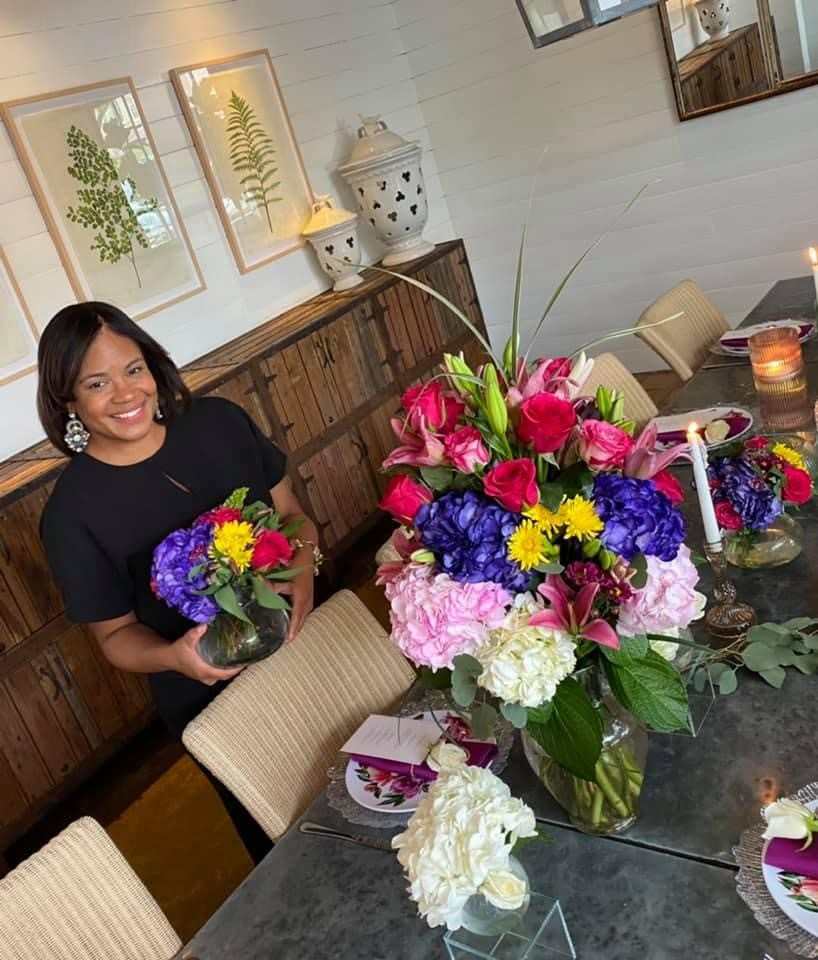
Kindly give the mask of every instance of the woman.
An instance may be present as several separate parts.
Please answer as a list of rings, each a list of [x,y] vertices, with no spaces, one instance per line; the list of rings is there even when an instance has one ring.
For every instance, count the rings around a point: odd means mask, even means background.
[[[47,325],[39,344],[38,413],[51,443],[71,457],[43,513],[42,536],[52,569],[64,595],[69,620],[87,624],[110,663],[123,670],[147,674],[159,712],[170,731],[179,738],[187,723],[240,671],[212,668],[197,654],[197,642],[207,627],[192,624],[152,594],[150,583],[151,551],[171,530],[190,525],[196,516],[220,504],[236,487],[250,487],[248,499],[270,502],[286,521],[304,515],[285,475],[285,455],[272,444],[240,407],[220,398],[193,399],[168,354],[147,332],[116,307],[97,301],[62,308]],[[314,560],[318,556],[316,527],[306,517],[299,531],[300,545],[291,564],[306,568],[287,585],[292,608],[288,641],[294,638],[313,604]],[[253,859],[258,861],[271,846],[263,832],[226,789],[212,779]]]

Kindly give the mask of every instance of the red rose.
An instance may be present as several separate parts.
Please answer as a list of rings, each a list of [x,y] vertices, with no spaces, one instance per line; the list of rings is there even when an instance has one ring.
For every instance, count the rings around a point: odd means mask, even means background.
[[[433,381],[427,384],[420,384],[405,391],[401,398],[401,403],[409,418],[409,422],[413,424],[418,416],[423,417],[430,430],[446,434],[454,430],[458,419],[465,409],[465,405],[455,393],[445,390],[441,381]]]
[[[423,504],[428,503],[433,499],[432,492],[425,486],[415,481],[407,475],[400,474],[390,478],[385,492],[379,504],[380,508],[389,513],[402,524],[408,525],[412,523],[417,512]]]
[[[536,468],[534,462],[528,459],[520,459],[501,463],[486,474],[483,481],[485,493],[499,501],[508,511],[521,512],[523,508],[533,506],[539,502],[539,491],[536,480]]]
[[[568,439],[576,423],[576,414],[571,403],[549,393],[540,393],[523,401],[519,409],[519,422],[517,426],[517,436],[523,442],[531,445],[536,453],[551,453],[563,446]]]
[[[254,547],[251,559],[251,566],[256,570],[265,570],[272,569],[281,565],[287,565],[292,558],[293,548],[288,539],[281,532],[274,530],[265,530],[259,534]]]
[[[201,515],[196,519],[195,524],[211,524],[220,525],[228,522],[241,520],[241,509],[230,507],[217,507]]]
[[[769,439],[762,436],[757,436],[746,441],[744,446],[746,450],[754,451],[763,450],[769,446]]]
[[[676,506],[683,502],[685,494],[682,486],[677,477],[667,470],[661,470],[651,478],[656,487],[661,493],[665,494],[674,506]]]
[[[625,457],[632,451],[634,444],[633,438],[621,428],[602,420],[586,420],[580,426],[578,454],[584,462],[594,470],[605,470],[623,466]]]
[[[732,531],[737,531],[743,528],[743,521],[731,504],[725,500],[715,503],[715,514],[720,527],[725,530]]]
[[[812,497],[812,480],[809,473],[786,463],[780,468],[785,478],[782,490],[782,499],[787,502],[797,504],[804,504]]]

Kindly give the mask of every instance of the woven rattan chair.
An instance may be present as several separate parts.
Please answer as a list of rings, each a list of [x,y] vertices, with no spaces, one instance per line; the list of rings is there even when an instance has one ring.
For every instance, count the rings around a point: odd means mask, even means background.
[[[593,396],[600,385],[616,389],[623,392],[625,396],[624,411],[627,418],[632,420],[641,428],[658,413],[656,405],[640,384],[614,354],[606,353],[594,358],[593,368],[581,391],[583,395]]]
[[[415,674],[378,622],[351,592],[342,590],[310,614],[296,640],[286,645],[273,656],[245,670],[185,728],[183,739],[189,751],[229,788],[273,840],[277,840],[327,785],[327,770],[336,758],[340,746],[370,713],[389,712],[413,682]]]
[[[708,355],[709,348],[730,327],[723,315],[694,281],[685,280],[663,295],[642,313],[637,326],[642,327],[681,312],[683,316],[660,326],[637,331],[637,336],[657,353],[676,373],[684,383],[701,367]]]
[[[157,904],[100,825],[89,817],[75,822],[0,881],[0,960],[169,960],[181,948],[181,942]]]

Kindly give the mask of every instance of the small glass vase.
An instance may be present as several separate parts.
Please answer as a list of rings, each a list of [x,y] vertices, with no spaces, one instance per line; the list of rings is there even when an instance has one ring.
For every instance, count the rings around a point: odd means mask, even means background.
[[[246,665],[264,659],[277,651],[286,640],[289,624],[289,616],[286,610],[272,609],[261,606],[250,596],[237,593],[238,603],[250,622],[245,621],[226,613],[220,613],[210,622],[198,645],[198,653],[209,665],[220,668],[228,668]]]
[[[776,567],[789,563],[801,554],[803,545],[803,532],[799,523],[791,516],[782,512],[771,525],[762,531],[724,531],[724,551],[727,561],[735,566],[750,569],[759,569]]]
[[[585,833],[604,835],[618,834],[629,828],[637,819],[647,757],[648,739],[646,727],[635,717],[623,708],[615,698],[603,674],[592,667],[577,672],[573,677],[584,685],[593,703],[601,712],[604,724],[602,750],[596,766],[596,783],[576,777],[555,763],[525,729],[522,733],[524,751],[531,767],[554,798],[566,811],[572,824]]]
[[[496,936],[510,931],[520,926],[530,904],[530,885],[526,871],[515,857],[509,856],[509,871],[526,884],[526,894],[521,905],[514,909],[505,909],[495,906],[481,893],[474,894],[466,902],[463,908],[462,927],[478,936]]]

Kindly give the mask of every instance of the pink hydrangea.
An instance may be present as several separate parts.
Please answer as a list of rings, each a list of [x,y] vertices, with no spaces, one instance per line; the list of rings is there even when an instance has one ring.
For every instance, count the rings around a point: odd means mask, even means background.
[[[470,583],[455,581],[445,574],[436,574],[428,564],[408,563],[397,577],[386,582],[385,590],[391,609],[392,638],[404,655],[418,666],[427,666],[433,669],[451,668],[454,657],[460,654],[472,654],[488,637],[488,630],[501,626],[512,597],[505,589],[494,583]]]
[[[675,560],[663,561],[653,556],[647,557],[647,582],[644,588],[634,591],[632,596],[621,604],[617,629],[620,634],[630,636],[637,634],[657,633],[675,628],[684,628],[701,614],[701,595],[695,590],[699,577],[687,546],[681,545]]]

